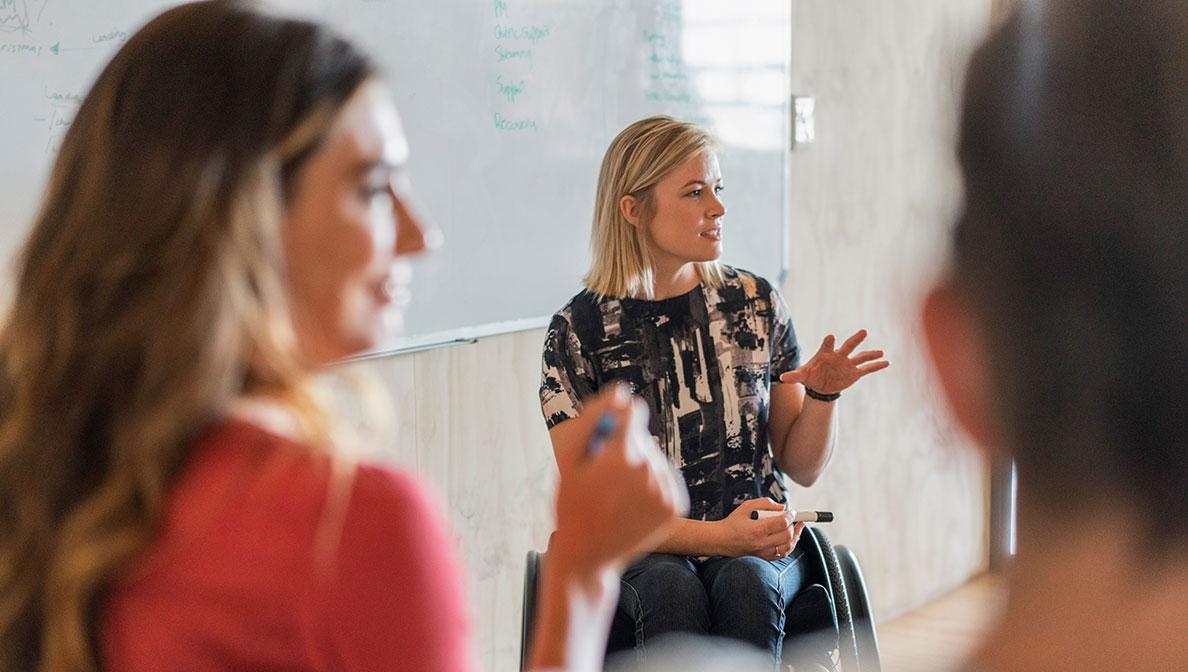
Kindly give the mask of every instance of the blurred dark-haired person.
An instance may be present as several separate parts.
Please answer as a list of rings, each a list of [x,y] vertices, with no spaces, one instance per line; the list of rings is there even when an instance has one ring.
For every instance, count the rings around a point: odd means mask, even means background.
[[[959,154],[965,189],[964,210],[955,229],[951,263],[922,306],[925,336],[946,396],[957,419],[984,450],[1013,458],[1018,468],[1018,554],[1009,573],[1009,599],[1003,617],[978,654],[971,669],[989,671],[1188,670],[1188,343],[1188,6],[1180,2],[1024,2],[976,53],[969,68],[961,124]]]

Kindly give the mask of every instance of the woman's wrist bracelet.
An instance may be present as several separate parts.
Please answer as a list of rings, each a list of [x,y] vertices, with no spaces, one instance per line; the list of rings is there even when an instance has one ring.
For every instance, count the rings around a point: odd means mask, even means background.
[[[841,391],[828,394],[818,392],[805,385],[805,394],[812,399],[823,402],[831,402],[837,400],[841,395]]]

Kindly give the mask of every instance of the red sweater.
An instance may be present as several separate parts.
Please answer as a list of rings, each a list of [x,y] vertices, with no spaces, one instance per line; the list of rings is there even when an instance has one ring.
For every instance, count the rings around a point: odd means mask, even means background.
[[[243,422],[231,421],[212,427],[198,443],[190,461],[168,499],[162,529],[129,576],[110,591],[101,619],[101,643],[104,669],[126,671],[398,670],[448,672],[470,669],[465,612],[457,567],[438,513],[412,478],[375,466],[362,466],[332,476],[332,458]]]

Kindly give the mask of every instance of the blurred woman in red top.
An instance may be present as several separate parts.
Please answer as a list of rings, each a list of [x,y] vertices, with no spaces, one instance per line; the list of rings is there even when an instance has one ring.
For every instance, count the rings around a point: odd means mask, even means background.
[[[374,346],[408,300],[409,258],[429,248],[427,228],[412,209],[403,170],[409,151],[398,115],[371,62],[350,44],[311,23],[263,15],[246,3],[218,0],[170,9],[132,37],[101,74],[79,109],[54,168],[42,208],[20,260],[15,300],[0,337],[0,669],[56,670],[466,670],[470,665],[458,571],[438,514],[412,478],[378,467],[349,465],[332,453],[324,416],[306,390],[309,375],[335,360]],[[596,667],[623,564],[664,532],[682,506],[682,492],[651,446],[627,439],[639,419],[626,393],[612,389],[581,417],[589,436],[596,418],[610,413],[618,428],[606,448],[560,484],[554,550],[546,567],[533,662],[539,666]]]

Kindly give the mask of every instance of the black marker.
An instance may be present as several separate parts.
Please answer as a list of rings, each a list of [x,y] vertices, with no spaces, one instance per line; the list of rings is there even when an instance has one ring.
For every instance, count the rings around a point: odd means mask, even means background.
[[[833,512],[823,511],[797,511],[789,509],[790,510],[756,510],[751,512],[750,516],[752,520],[784,515],[786,513],[793,513],[793,522],[810,522],[825,523],[833,521],[834,517]]]

